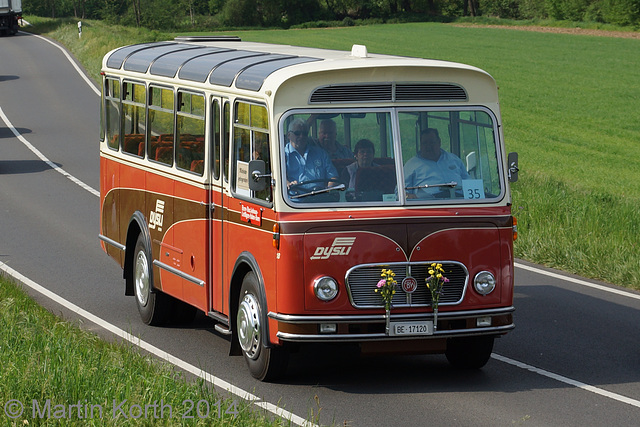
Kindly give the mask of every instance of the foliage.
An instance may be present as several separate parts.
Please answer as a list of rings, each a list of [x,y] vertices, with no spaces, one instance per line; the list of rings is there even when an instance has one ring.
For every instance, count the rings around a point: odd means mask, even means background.
[[[580,21],[590,21],[640,27],[640,1],[636,0],[176,0],[30,0],[23,5],[25,14],[50,17],[72,17],[76,19],[103,19],[112,24],[131,25],[161,30],[180,30],[193,29],[208,30],[229,27],[274,27],[289,28],[293,26],[304,27],[351,26],[360,21],[373,19],[379,22],[402,22],[431,21],[437,16],[442,18],[457,18],[467,16],[491,16],[507,19],[549,19]]]

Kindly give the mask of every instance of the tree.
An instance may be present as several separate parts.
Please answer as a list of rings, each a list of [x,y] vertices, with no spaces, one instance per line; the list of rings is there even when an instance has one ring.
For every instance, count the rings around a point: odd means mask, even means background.
[[[142,26],[141,25],[142,18],[141,17],[142,13],[140,4],[140,0],[132,0],[133,10],[134,15],[137,28],[138,27]]]

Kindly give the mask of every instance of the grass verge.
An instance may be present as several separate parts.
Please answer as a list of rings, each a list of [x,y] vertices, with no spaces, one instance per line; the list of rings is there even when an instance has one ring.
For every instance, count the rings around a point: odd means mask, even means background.
[[[124,424],[164,426],[185,425],[255,426],[286,425],[285,421],[257,413],[249,402],[218,394],[203,380],[189,381],[174,367],[149,356],[143,356],[133,346],[105,342],[96,336],[60,319],[41,307],[10,281],[0,275],[0,395],[0,423],[7,425],[119,426]]]
[[[514,214],[519,217],[520,235],[515,247],[516,257],[624,286],[640,289],[640,258],[638,254],[640,235],[635,230],[640,222],[640,185],[640,127],[640,88],[637,84],[637,65],[635,59],[640,56],[640,40],[604,37],[517,31],[501,28],[462,27],[436,23],[409,23],[365,26],[296,30],[232,31],[246,40],[349,50],[353,43],[366,44],[370,52],[394,54],[457,61],[477,66],[489,72],[499,84],[505,137],[508,151],[518,151],[520,155],[520,181],[512,186],[515,204]],[[62,42],[82,63],[97,81],[102,54],[117,46],[173,38],[175,34],[106,25],[98,20],[85,22],[82,39],[78,38],[76,21],[34,19],[34,29]],[[557,26],[576,26],[576,23],[560,22]],[[501,24],[514,25],[514,21],[498,20]],[[630,30],[607,25],[608,30]],[[407,43],[406,40],[424,40],[424,43]],[[538,25],[550,22],[531,22]]]

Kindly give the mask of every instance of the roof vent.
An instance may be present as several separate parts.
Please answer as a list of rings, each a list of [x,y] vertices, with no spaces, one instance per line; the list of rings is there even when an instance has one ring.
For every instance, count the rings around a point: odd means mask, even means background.
[[[365,45],[361,45],[353,44],[351,52],[351,56],[355,57],[364,58],[368,57],[367,47]]]
[[[234,36],[219,35],[217,36],[178,36],[174,38],[175,41],[188,42],[213,42],[236,41],[241,41],[240,37]]]

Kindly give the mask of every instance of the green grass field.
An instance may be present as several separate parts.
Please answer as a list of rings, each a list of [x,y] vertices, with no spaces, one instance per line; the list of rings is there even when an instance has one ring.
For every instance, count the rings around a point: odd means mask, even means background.
[[[289,425],[287,421],[264,414],[249,402],[232,396],[216,393],[211,385],[202,380],[188,381],[178,369],[153,357],[140,355],[138,349],[131,346],[105,342],[92,333],[84,331],[47,311],[0,275],[0,390],[0,425],[12,425],[119,426],[123,425],[172,426],[176,425],[197,426],[213,425],[222,426],[270,426]]]
[[[517,257],[619,285],[640,289],[640,266],[638,225],[640,218],[640,70],[636,63],[640,55],[640,40],[636,39],[531,32],[501,28],[465,27],[436,23],[408,23],[325,29],[248,31],[225,32],[247,40],[349,50],[353,44],[365,44],[370,52],[402,55],[464,62],[484,69],[495,78],[499,86],[507,151],[518,151],[520,158],[520,180],[512,186],[514,198],[514,214],[518,217],[520,235],[515,247]],[[113,28],[94,21],[86,23],[82,39],[78,40],[76,22],[69,21],[46,33],[65,44],[79,58],[94,78],[98,77],[101,55],[114,47],[146,41],[171,39],[174,35],[127,28]]]

